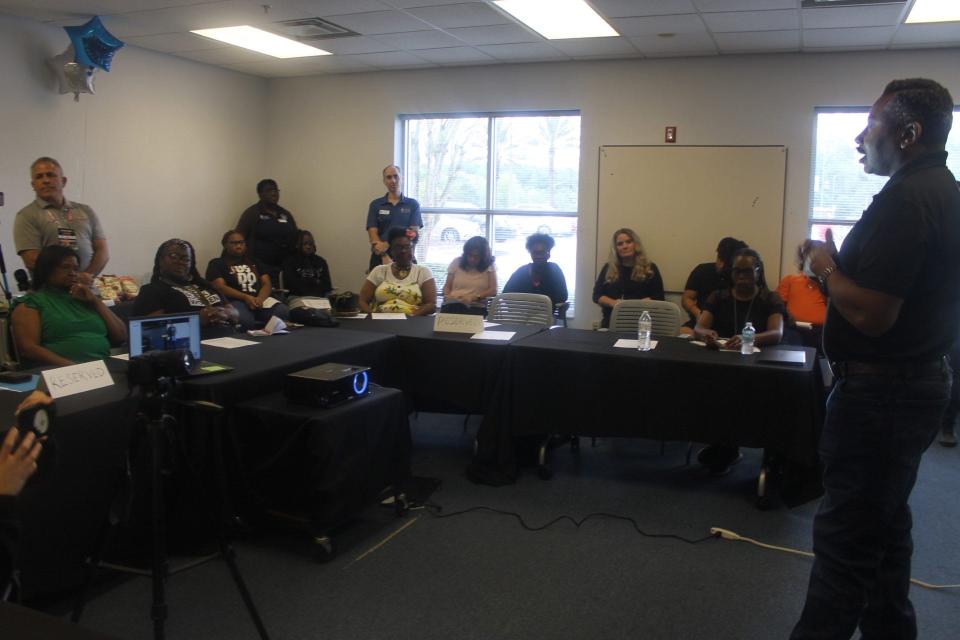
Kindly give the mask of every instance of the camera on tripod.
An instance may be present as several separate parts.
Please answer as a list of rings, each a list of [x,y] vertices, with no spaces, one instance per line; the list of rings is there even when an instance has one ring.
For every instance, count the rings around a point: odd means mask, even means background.
[[[181,348],[182,349],[148,351],[138,356],[130,357],[127,376],[130,386],[143,386],[147,387],[156,385],[158,380],[183,377],[189,374],[195,366],[195,358],[189,349]]]

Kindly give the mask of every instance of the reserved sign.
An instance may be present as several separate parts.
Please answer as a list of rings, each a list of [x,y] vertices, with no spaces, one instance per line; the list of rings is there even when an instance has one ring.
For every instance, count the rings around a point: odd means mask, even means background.
[[[484,324],[483,317],[479,315],[463,314],[448,314],[440,313],[435,316],[434,332],[446,332],[470,334],[481,333],[484,329]]]
[[[99,360],[86,363],[62,367],[41,372],[42,377],[51,397],[55,399],[113,385],[114,382],[103,360]]]

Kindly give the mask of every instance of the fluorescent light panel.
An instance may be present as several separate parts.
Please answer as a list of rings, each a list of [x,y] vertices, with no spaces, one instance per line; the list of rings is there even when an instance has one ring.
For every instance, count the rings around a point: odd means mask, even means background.
[[[195,34],[282,59],[316,56],[331,55],[329,52],[259,29],[247,25],[239,26],[209,29],[191,30]]]
[[[960,21],[960,1],[956,0],[916,0],[906,20],[906,23],[928,23]]]
[[[607,22],[582,0],[495,0],[496,5],[543,36],[548,39],[567,39],[578,38],[611,37],[619,35]]]

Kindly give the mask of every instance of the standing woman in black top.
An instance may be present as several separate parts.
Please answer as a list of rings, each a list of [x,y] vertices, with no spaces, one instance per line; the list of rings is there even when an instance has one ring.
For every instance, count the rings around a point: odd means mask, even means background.
[[[638,235],[630,228],[621,228],[614,233],[608,262],[601,270],[593,290],[593,301],[600,306],[603,314],[601,326],[608,329],[613,307],[622,299],[643,299],[664,300],[664,290],[661,275],[656,265],[647,258]]]

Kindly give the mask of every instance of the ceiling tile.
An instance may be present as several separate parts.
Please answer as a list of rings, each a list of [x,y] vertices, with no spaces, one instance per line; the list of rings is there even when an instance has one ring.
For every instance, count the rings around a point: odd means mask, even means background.
[[[797,51],[800,47],[800,30],[788,30],[786,31],[745,32],[713,34],[721,53],[734,53],[756,51]]]
[[[179,32],[146,36],[139,36],[125,37],[124,41],[129,44],[161,52],[176,52],[215,49],[229,46],[224,43],[190,33]]]
[[[569,60],[568,56],[545,43],[523,43],[519,44],[508,44],[484,46],[478,47],[482,51],[500,60],[509,62],[520,61],[549,60]]]
[[[592,4],[604,16],[609,18],[680,14],[695,13],[696,10],[691,0],[592,0]]]
[[[481,62],[494,63],[494,59],[480,51],[471,47],[451,47],[453,48],[429,49],[418,51],[416,55],[439,64],[452,64],[474,62]]]
[[[458,0],[381,0],[385,3],[397,8],[405,9],[420,7],[455,4]],[[484,3],[484,0],[473,0],[478,3]],[[465,0],[468,2],[471,0]]]
[[[631,42],[643,55],[690,55],[717,54],[717,47],[710,35],[705,34],[677,34],[671,37],[662,37],[652,34],[629,38]]]
[[[462,41],[472,45],[485,45],[530,42],[542,41],[542,37],[516,24],[502,25],[448,29],[447,32]]]
[[[572,57],[589,57],[622,55],[629,56],[638,54],[636,50],[626,37],[608,37],[606,38],[590,38],[553,40],[549,43],[557,49]]]
[[[893,39],[893,45],[897,47],[905,45],[930,46],[960,46],[960,23],[946,23],[942,24],[927,24],[901,25]]]
[[[499,11],[486,4],[473,2],[473,3],[450,4],[441,6],[412,8],[406,11],[436,27],[445,28],[483,26],[505,24],[511,23],[511,19]]]
[[[430,67],[436,65],[421,58],[412,53],[395,51],[397,52],[376,53],[353,55],[347,57],[361,63],[370,65],[379,68],[399,68]]]
[[[805,9],[801,10],[803,28],[871,27],[876,26],[891,26],[899,24],[900,16],[904,9],[904,4],[866,6],[852,7],[836,7]]]
[[[324,56],[320,58],[278,60],[262,62],[249,62],[223,65],[227,68],[264,77],[284,77],[303,76],[330,73],[340,73],[356,71],[371,71],[375,68],[357,61],[333,56]]]
[[[411,16],[399,11],[379,11],[375,12],[330,16],[330,20],[363,35],[369,35],[395,33],[411,31],[422,31],[430,26]]]
[[[333,38],[318,40],[312,40],[308,43],[337,55],[376,53],[396,50],[395,47],[378,39],[370,37],[359,36],[349,37]]]
[[[195,61],[213,65],[235,64],[239,63],[272,61],[277,59],[264,54],[234,46],[228,46],[215,49],[202,50],[196,51],[185,51],[174,54],[180,57],[187,58]]]
[[[774,10],[770,11],[746,11],[703,14],[703,19],[709,30],[715,33],[725,32],[764,31],[798,29],[800,25],[799,13],[795,10]]]
[[[392,50],[415,50],[462,46],[463,42],[445,32],[437,30],[429,30],[392,34],[377,35],[378,40],[390,46]]]
[[[287,4],[293,5],[312,16],[324,17],[328,16],[389,10],[389,6],[378,0],[288,0]],[[264,3],[269,3],[269,0],[264,0]]]
[[[703,12],[747,11],[754,10],[763,10],[796,9],[800,4],[799,0],[693,0],[696,6]]]
[[[610,23],[620,35],[628,36],[655,35],[659,33],[706,33],[706,29],[700,17],[695,14],[686,14],[682,15],[623,18],[610,19]]]
[[[867,27],[865,28],[812,29],[805,29],[802,34],[803,48],[848,47],[886,45],[889,44],[896,30],[895,27]]]

